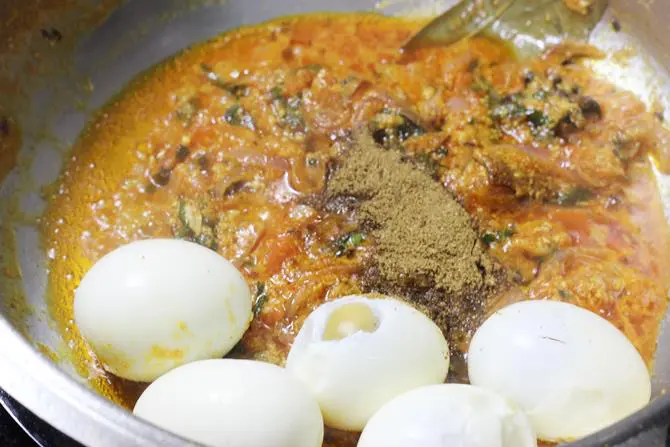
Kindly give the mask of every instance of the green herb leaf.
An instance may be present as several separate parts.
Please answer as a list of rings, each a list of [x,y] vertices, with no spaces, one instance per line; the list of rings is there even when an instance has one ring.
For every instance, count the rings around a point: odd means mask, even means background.
[[[404,141],[411,137],[415,136],[419,136],[425,134],[425,130],[423,128],[406,117],[403,116],[403,124],[397,127],[397,131],[398,137],[400,141]]]
[[[537,90],[533,95],[534,98],[538,100],[543,100],[547,98],[548,96],[548,92],[544,90]]]
[[[523,116],[527,114],[526,108],[522,105],[513,100],[508,100],[497,106],[493,108],[491,112],[491,116],[495,121],[499,121],[512,118],[519,117]]]
[[[174,232],[174,236],[179,239],[188,239],[192,237],[193,233],[188,224],[186,204],[184,200],[179,199],[177,203],[177,217],[179,221],[179,224]]]
[[[434,177],[438,173],[439,163],[428,153],[420,153],[415,157],[416,161],[420,163],[428,174]]]
[[[440,158],[448,156],[449,152],[447,147],[443,146],[441,146],[437,148],[434,153]]]
[[[218,246],[214,226],[212,223],[206,223],[201,210],[198,206],[181,199],[177,201],[177,216],[179,221],[179,225],[174,232],[174,236],[179,239],[183,239],[188,241],[197,243],[212,250],[216,251]]]
[[[478,93],[485,93],[487,94],[493,90],[494,90],[492,84],[485,78],[478,74],[473,77],[471,88],[472,90]]]
[[[502,99],[499,93],[488,80],[479,73],[475,73],[471,86],[471,88],[474,92],[479,93],[486,94],[489,106],[490,107],[494,107],[501,103]]]
[[[276,86],[272,88],[271,88],[270,92],[273,100],[280,100],[284,98],[282,89],[280,87]]]
[[[238,98],[248,95],[248,85],[241,83],[229,82],[223,81],[217,73],[208,65],[203,63],[201,65],[201,69],[205,74],[207,78],[213,85],[226,91]]]
[[[303,118],[301,114],[297,113],[290,113],[286,115],[285,122],[290,129],[294,131],[299,131],[305,129],[305,123]]]
[[[346,254],[350,254],[355,248],[359,246],[364,242],[366,238],[364,234],[360,232],[352,232],[344,235],[335,240],[334,244],[335,252],[336,257],[340,257]]]
[[[372,126],[374,129],[372,133],[373,138],[377,144],[386,147],[397,146],[412,137],[423,135],[426,133],[425,129],[400,111],[386,108],[372,118]]]
[[[302,98],[301,94],[289,97],[285,97],[283,92],[279,87],[275,87],[270,90],[273,99],[272,106],[274,114],[279,118],[280,124],[294,132],[303,132],[306,128],[306,124],[303,117],[301,108],[302,102]]]
[[[243,97],[248,95],[249,86],[245,84],[224,83],[217,86],[224,89],[230,93],[237,98]]]
[[[284,117],[284,122],[291,130],[296,131],[305,130],[305,122],[303,117],[301,108],[302,100],[299,96],[287,98],[286,105],[286,113]]]
[[[355,246],[354,247],[359,245],[365,240],[365,236],[361,233],[353,233],[349,236],[348,240],[348,244],[351,246]]]
[[[500,239],[504,239],[509,238],[516,233],[513,227],[510,226],[506,228],[501,232],[500,233]]]
[[[198,112],[201,107],[200,101],[196,98],[191,98],[179,105],[176,110],[176,115],[179,120],[186,126],[190,126],[195,116]]]
[[[255,299],[253,309],[254,316],[257,317],[262,311],[263,307],[267,301],[268,297],[265,284],[261,282],[256,284],[256,288]]]
[[[632,139],[628,137],[624,134],[622,132],[618,132],[613,139],[614,153],[617,158],[622,161],[626,162],[632,159],[639,152],[640,146],[640,142]]]
[[[216,251],[218,247],[217,241],[213,231],[210,227],[204,227],[202,233],[193,240],[200,245],[210,249]]]
[[[563,289],[559,289],[558,291],[559,295],[562,299],[570,299],[572,298],[572,294],[568,291]]]
[[[229,124],[239,126],[245,127],[251,130],[255,130],[255,124],[252,118],[240,104],[234,104],[228,108],[224,114],[224,118]]]
[[[572,206],[585,201],[589,200],[593,197],[593,193],[589,189],[581,187],[575,187],[570,190],[566,192],[560,192],[557,198],[556,203],[562,206]]]
[[[490,246],[494,243],[506,240],[510,238],[514,235],[515,231],[514,227],[509,226],[504,229],[500,231],[487,232],[482,235],[480,239],[486,246]]]
[[[324,68],[323,65],[319,64],[309,64],[302,67],[304,68],[311,71],[315,72],[319,72],[320,70]]]
[[[241,125],[241,119],[243,111],[242,106],[238,104],[234,104],[227,109],[224,115],[225,120],[229,123],[235,125]]]
[[[177,204],[178,210],[178,218],[182,225],[187,226],[187,222],[185,205],[185,201],[181,199],[179,199]]]
[[[481,240],[485,245],[489,246],[493,244],[493,243],[497,241],[497,236],[493,233],[486,233],[481,236]]]
[[[531,124],[536,128],[540,128],[546,126],[549,122],[549,117],[544,113],[540,111],[536,110],[528,110],[526,113],[527,121]]]

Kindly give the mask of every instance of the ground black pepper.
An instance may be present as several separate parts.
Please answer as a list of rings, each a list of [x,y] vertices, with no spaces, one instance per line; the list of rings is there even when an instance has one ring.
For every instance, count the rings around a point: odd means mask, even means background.
[[[477,327],[484,316],[487,298],[501,283],[502,271],[489,257],[468,214],[446,189],[413,163],[405,161],[399,152],[380,148],[366,131],[355,136],[353,145],[329,180],[326,193],[326,202],[342,201],[342,197],[354,197],[357,203],[356,215],[362,229],[372,236],[376,248],[366,276],[367,286],[373,291],[397,294],[415,303],[433,318],[454,345],[460,344],[467,333]]]

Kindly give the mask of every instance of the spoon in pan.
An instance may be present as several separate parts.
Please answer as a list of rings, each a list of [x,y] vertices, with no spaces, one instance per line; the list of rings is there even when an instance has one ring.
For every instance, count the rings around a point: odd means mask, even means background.
[[[582,41],[588,39],[590,34],[602,17],[608,5],[608,0],[463,0],[433,20],[408,41],[403,48],[406,52],[428,47],[449,45],[462,39],[474,36],[489,28],[496,35],[506,41],[513,43],[521,57],[531,57],[542,53],[550,46],[566,40]]]

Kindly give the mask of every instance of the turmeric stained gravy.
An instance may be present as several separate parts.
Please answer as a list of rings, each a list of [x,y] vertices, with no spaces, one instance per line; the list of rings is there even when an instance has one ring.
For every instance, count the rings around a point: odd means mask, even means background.
[[[356,15],[308,15],[237,30],[188,50],[139,78],[101,112],[82,135],[63,174],[51,192],[51,204],[43,222],[45,246],[51,260],[49,279],[52,312],[81,372],[101,394],[130,409],[143,387],[106,374],[73,325],[73,292],[84,274],[99,257],[132,240],[176,236],[213,248],[239,268],[255,293],[255,318],[233,355],[282,363],[303,320],[319,304],[337,297],[369,290],[364,266],[375,257],[376,240],[346,208],[318,206],[332,172],[346,155],[354,129],[367,128],[378,145],[390,151],[398,151],[447,189],[473,218],[482,246],[506,270],[506,285],[478,304],[483,313],[521,299],[550,299],[571,302],[600,314],[621,329],[651,366],[659,323],[666,307],[668,284],[668,233],[648,154],[656,155],[663,168],[666,135],[659,122],[637,98],[593,77],[579,59],[599,56],[593,48],[573,44],[555,48],[540,59],[522,63],[500,42],[483,38],[403,56],[398,49],[422,23],[360,14]],[[459,326],[457,350],[464,350],[475,326],[474,322]],[[325,443],[352,445],[354,438],[330,433]],[[463,380],[463,372],[455,371],[453,380]]]

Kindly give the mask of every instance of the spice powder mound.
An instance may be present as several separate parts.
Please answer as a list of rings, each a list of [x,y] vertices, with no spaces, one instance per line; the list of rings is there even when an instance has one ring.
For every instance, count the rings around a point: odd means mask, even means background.
[[[326,190],[326,204],[354,203],[359,226],[374,239],[376,251],[365,276],[366,284],[370,291],[395,294],[409,300],[428,313],[443,331],[453,346],[462,350],[471,333],[481,322],[485,315],[487,298],[503,285],[504,270],[488,256],[469,215],[446,189],[398,151],[384,149],[376,145],[368,132],[358,132],[350,149],[330,177]]]

